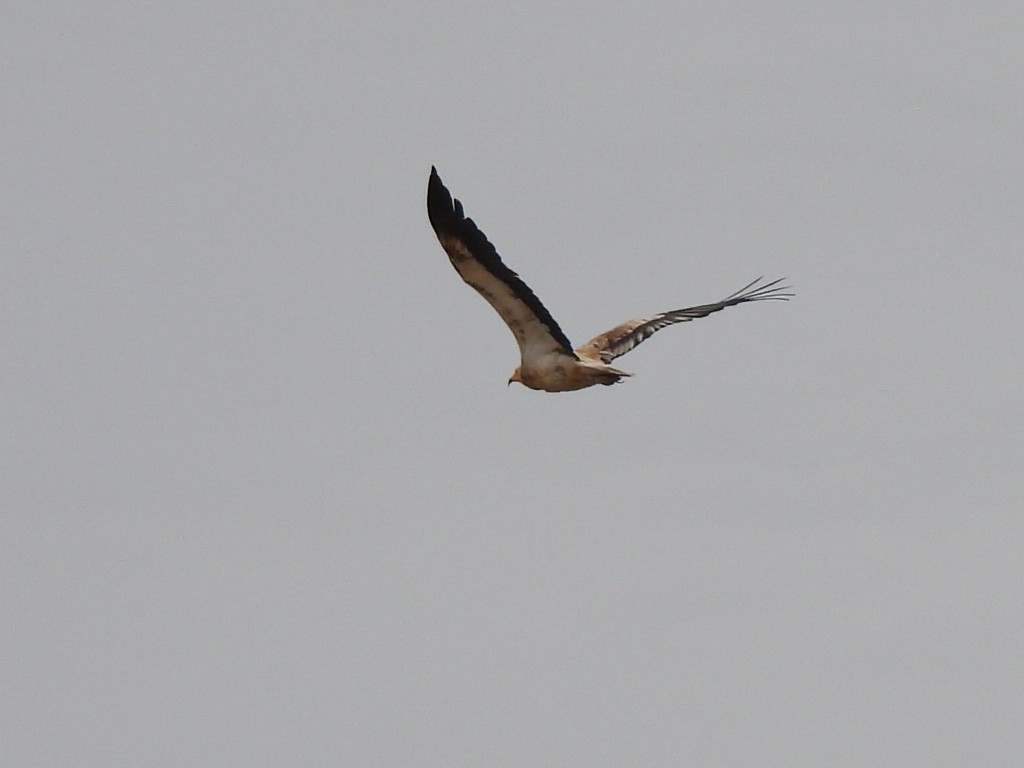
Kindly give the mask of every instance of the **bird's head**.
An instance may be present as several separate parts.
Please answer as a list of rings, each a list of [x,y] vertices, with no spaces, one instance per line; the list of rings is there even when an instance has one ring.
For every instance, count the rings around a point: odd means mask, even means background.
[[[513,382],[523,383],[521,377],[521,366],[516,368],[511,377],[509,378],[508,383],[509,387]]]

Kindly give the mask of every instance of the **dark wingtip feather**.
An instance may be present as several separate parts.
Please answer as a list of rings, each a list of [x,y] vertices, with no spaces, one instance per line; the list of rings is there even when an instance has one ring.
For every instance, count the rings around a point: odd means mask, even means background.
[[[458,231],[458,225],[462,217],[458,201],[454,200],[437,173],[436,167],[432,166],[427,191],[427,208],[429,221],[436,233],[452,233]]]
[[[739,303],[762,300],[787,300],[796,294],[787,292],[792,290],[790,285],[779,285],[787,279],[781,278],[762,284],[764,277],[760,276],[729,296],[722,300],[722,303]]]

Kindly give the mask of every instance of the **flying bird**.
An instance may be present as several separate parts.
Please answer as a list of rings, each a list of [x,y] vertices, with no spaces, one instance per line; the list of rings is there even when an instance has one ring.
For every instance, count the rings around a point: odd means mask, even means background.
[[[703,317],[731,306],[763,300],[789,300],[788,286],[780,285],[784,278],[765,283],[761,277],[720,301],[633,319],[599,335],[575,349],[552,316],[533,292],[500,258],[495,248],[472,220],[464,215],[462,204],[452,196],[432,166],[427,193],[427,209],[430,223],[456,271],[494,308],[513,333],[520,348],[521,362],[507,383],[518,382],[532,389],[553,392],[573,391],[598,384],[611,385],[632,374],[611,366],[612,361],[628,352],[656,332],[670,325]]]

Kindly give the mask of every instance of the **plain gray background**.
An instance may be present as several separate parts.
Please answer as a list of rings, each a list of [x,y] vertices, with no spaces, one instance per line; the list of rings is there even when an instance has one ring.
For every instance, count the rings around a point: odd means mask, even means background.
[[[1022,250],[1024,243],[1024,12],[1019,2],[701,3],[4,3],[2,14],[2,494],[0,763],[9,766],[1020,766],[1024,760],[1024,481]],[[662,332],[620,362],[637,376],[618,386],[555,396],[506,385],[518,352],[501,320],[451,269],[426,220],[424,197],[430,164],[577,343],[633,316],[719,299],[758,275],[789,276],[796,300],[737,308]]]

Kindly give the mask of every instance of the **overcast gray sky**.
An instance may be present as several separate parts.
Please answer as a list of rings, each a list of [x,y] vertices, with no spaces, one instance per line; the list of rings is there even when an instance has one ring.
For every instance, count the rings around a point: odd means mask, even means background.
[[[1024,445],[1022,263],[1024,252],[1024,9],[1019,2],[551,3],[5,3],[2,13],[2,433],[0,762],[5,768],[62,766],[1018,766],[1024,763]],[[426,221],[425,188],[431,164],[577,343],[630,317],[718,299],[759,275],[790,278],[794,301],[743,306],[662,332],[619,362],[636,376],[620,385],[558,395],[506,387],[518,350],[499,318],[453,271]]]

